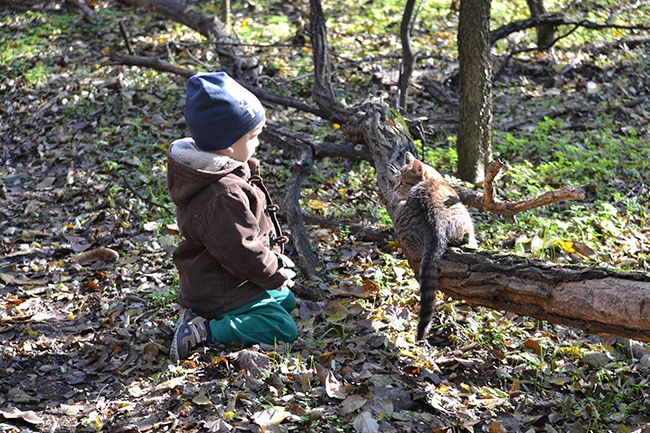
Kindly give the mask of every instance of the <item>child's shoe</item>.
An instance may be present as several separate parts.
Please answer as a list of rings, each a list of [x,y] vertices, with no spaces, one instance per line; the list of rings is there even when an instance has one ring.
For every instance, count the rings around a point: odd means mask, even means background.
[[[214,342],[209,327],[209,321],[187,309],[182,309],[177,322],[170,351],[170,360],[174,362],[185,359],[188,357],[192,350],[198,347],[202,347],[207,346]]]

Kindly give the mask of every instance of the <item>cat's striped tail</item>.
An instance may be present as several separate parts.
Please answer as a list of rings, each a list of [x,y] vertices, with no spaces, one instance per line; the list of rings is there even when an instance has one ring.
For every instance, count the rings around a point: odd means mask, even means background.
[[[445,233],[436,232],[431,241],[425,243],[425,249],[423,253],[419,271],[420,291],[420,308],[416,340],[421,340],[426,336],[430,329],[435,309],[435,299],[439,275],[439,264],[449,244]]]

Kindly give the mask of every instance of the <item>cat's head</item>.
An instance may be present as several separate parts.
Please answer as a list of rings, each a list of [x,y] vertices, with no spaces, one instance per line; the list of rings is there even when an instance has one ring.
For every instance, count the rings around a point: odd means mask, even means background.
[[[406,152],[404,159],[404,165],[399,170],[397,177],[397,182],[393,190],[399,198],[405,198],[413,187],[417,184],[426,179],[425,172],[425,168],[422,162],[418,160],[409,152]]]

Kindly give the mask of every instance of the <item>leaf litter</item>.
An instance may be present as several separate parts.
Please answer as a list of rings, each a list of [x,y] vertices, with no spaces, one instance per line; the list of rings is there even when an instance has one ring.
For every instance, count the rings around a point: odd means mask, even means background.
[[[417,286],[396,245],[359,242],[342,231],[308,227],[310,238],[328,272],[328,281],[303,282],[320,285],[332,296],[319,302],[302,299],[294,314],[301,336],[294,345],[209,348],[174,366],[167,357],[177,310],[173,301],[176,277],[170,254],[179,237],[173,219],[134,193],[117,174],[116,167],[127,172],[131,187],[147,196],[164,198],[164,142],[177,136],[179,125],[169,120],[180,116],[183,81],[152,75],[140,82],[124,68],[63,68],[52,76],[53,89],[26,73],[48,59],[36,56],[4,65],[2,112],[9,118],[0,128],[7,140],[2,149],[0,292],[1,296],[0,427],[5,431],[215,431],[354,431],[359,432],[428,431],[584,431],[597,423],[600,431],[632,431],[650,422],[649,382],[650,354],[644,344],[604,335],[592,335],[438,297],[439,317],[428,346],[412,341],[417,313]],[[640,88],[624,84],[623,70],[647,77],[647,70],[626,63],[614,87],[593,74],[573,73],[564,88],[541,88],[530,82],[524,63],[515,63],[509,72],[519,85],[503,90],[505,116],[501,119],[508,131],[535,131],[535,122],[549,116],[558,95],[585,92],[588,109],[574,109],[573,126],[592,127],[596,121],[584,112],[598,112],[598,99],[621,93],[636,97]],[[367,166],[349,167],[346,181],[313,179],[306,186],[307,207],[316,212],[336,212],[339,205],[353,222],[364,218],[380,224],[380,215],[366,203],[380,203]],[[624,219],[593,221],[595,236],[623,261],[631,250],[640,258],[647,253],[648,228]],[[105,43],[118,40],[115,31],[100,30],[104,40],[75,37],[51,45],[54,60],[90,64],[104,55]],[[602,246],[576,238],[558,238],[560,249],[576,260],[602,255]],[[46,8],[13,29],[14,40],[51,14],[72,21],[86,32],[96,32],[73,15]],[[520,224],[519,244],[525,252],[540,255],[554,245]],[[276,150],[262,147],[260,154],[270,175],[288,164]],[[647,117],[648,105],[644,103],[616,110],[627,121]],[[632,192],[639,177],[610,180],[609,186]],[[519,151],[514,141],[510,157],[530,159],[537,150]],[[518,192],[508,175],[500,185],[506,195]],[[126,9],[115,9],[135,25],[147,25],[147,19],[129,17]],[[71,122],[65,114],[75,100],[81,115]],[[555,77],[541,60],[536,79]],[[270,112],[279,121],[287,120],[287,114]],[[633,172],[636,160],[624,162]],[[529,115],[521,122],[522,106]]]

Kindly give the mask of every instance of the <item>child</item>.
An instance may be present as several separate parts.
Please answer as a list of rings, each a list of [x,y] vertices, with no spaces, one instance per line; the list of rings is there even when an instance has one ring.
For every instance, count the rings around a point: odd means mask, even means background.
[[[173,260],[179,272],[180,286],[178,301],[182,308],[176,325],[169,358],[174,362],[187,358],[192,350],[215,342],[252,344],[257,343],[293,342],[297,334],[296,325],[289,313],[296,305],[295,297],[286,286],[295,273],[290,269],[294,264],[283,254],[283,244],[288,241],[282,234],[275,214],[279,208],[272,201],[260,177],[259,162],[252,157],[265,121],[265,111],[257,98],[224,72],[194,75],[188,82],[185,110],[185,120],[192,137],[174,141],[169,148],[167,181],[171,197],[177,207],[177,222],[184,239],[174,251]]]

